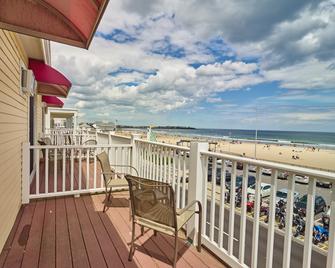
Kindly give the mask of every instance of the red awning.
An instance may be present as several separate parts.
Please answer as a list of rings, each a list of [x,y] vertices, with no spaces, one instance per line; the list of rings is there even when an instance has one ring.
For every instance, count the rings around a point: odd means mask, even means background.
[[[62,101],[58,98],[54,96],[42,96],[42,102],[45,102],[46,103],[48,107],[57,107],[62,108],[64,104],[63,101]]]
[[[0,28],[45,39],[80,47],[84,48],[88,48],[109,0],[0,0]]]
[[[69,91],[71,87],[71,82],[62,74],[55,69],[50,66],[39,60],[29,59],[29,67],[33,72],[37,82],[37,90],[39,94],[44,95],[49,95],[63,97],[67,97]]]

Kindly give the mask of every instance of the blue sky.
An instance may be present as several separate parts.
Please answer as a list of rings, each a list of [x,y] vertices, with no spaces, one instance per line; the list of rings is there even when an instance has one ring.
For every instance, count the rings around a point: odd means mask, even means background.
[[[187,1],[167,0],[147,1],[114,0],[110,2],[92,43],[88,51],[53,43],[52,48],[52,63],[71,79],[74,84],[65,106],[80,108],[81,121],[113,121],[117,119],[120,124],[180,125],[211,128],[267,129],[290,130],[335,131],[335,1],[258,1],[254,0],[244,1]]]

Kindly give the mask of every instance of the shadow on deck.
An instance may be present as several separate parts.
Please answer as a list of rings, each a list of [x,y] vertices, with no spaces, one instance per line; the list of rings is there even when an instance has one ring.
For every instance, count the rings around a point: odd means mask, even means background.
[[[114,193],[113,204],[106,213],[102,213],[104,195],[85,195],[78,198],[67,197],[33,200],[29,205],[23,205],[19,212],[15,223],[0,256],[0,267],[81,267],[171,267],[173,255],[173,238],[166,235],[160,234],[153,236],[153,232],[148,230],[144,235],[140,237],[140,229],[137,225],[136,251],[132,262],[128,262],[129,243],[131,239],[131,227],[129,219],[128,198],[128,193],[124,192]],[[180,239],[179,244],[179,250],[178,267],[223,267],[225,266],[204,249],[200,253],[184,240]]]

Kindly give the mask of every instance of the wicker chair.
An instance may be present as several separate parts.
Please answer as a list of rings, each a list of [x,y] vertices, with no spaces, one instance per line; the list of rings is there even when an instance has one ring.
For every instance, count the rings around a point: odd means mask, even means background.
[[[125,175],[126,179],[128,182],[130,195],[132,214],[132,235],[131,246],[129,254],[129,261],[131,261],[135,251],[134,245],[135,235],[135,224],[141,225],[143,235],[143,227],[154,230],[154,233],[159,232],[169,235],[174,236],[175,242],[175,247],[173,263],[173,267],[176,267],[178,248],[178,232],[192,217],[195,213],[199,215],[199,222],[198,243],[197,248],[200,253],[201,249],[201,240],[202,206],[199,201],[194,201],[182,209],[176,209],[174,193],[172,186],[169,184],[146,179],[129,175]],[[194,210],[197,203],[198,210]]]
[[[97,155],[96,156],[101,166],[102,173],[104,181],[105,189],[105,194],[106,196],[104,205],[103,212],[105,212],[107,207],[109,204],[111,200],[111,196],[112,188],[117,187],[127,187],[128,185],[127,181],[124,176],[125,174],[120,172],[116,172],[115,168],[118,167],[124,167],[128,168],[132,170],[138,175],[138,171],[134,167],[127,165],[111,165],[110,163],[108,154],[104,151],[103,152]]]

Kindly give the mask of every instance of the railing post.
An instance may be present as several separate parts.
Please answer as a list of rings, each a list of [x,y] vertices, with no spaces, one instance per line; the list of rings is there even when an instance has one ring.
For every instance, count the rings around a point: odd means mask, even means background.
[[[22,204],[28,204],[29,202],[30,181],[30,160],[29,143],[23,143],[22,154],[22,176],[21,180],[22,190],[21,196],[22,194],[22,201],[21,199]]]
[[[113,132],[109,131],[108,136],[108,144],[111,145],[112,145],[112,133]]]
[[[131,151],[131,160],[130,165],[136,169],[137,170],[138,170],[137,161],[137,150],[135,141],[136,139],[140,139],[140,134],[131,134],[131,146],[132,144]],[[134,175],[138,175],[134,173],[134,170],[131,170],[131,174]]]
[[[191,142],[190,149],[189,165],[189,170],[188,195],[188,199],[187,197],[188,202],[192,202],[193,200],[197,200],[202,201],[203,193],[208,189],[203,189],[203,179],[204,181],[203,174],[203,168],[201,158],[201,151],[208,151],[209,147],[209,144],[204,142]],[[191,219],[187,225],[187,235],[193,242],[195,244],[197,243],[198,225],[198,216]],[[202,226],[203,229],[207,226]]]

